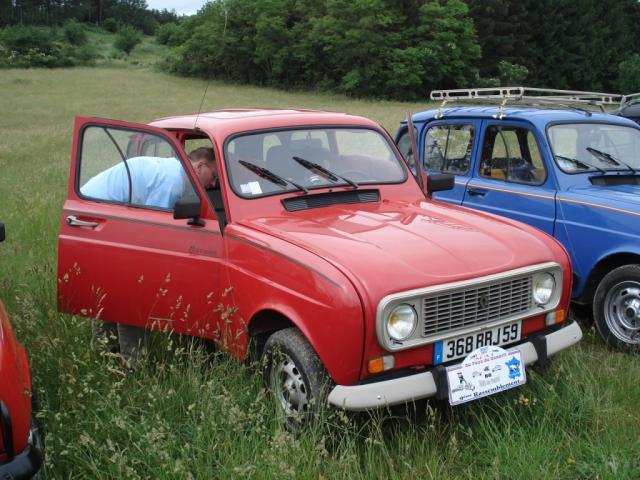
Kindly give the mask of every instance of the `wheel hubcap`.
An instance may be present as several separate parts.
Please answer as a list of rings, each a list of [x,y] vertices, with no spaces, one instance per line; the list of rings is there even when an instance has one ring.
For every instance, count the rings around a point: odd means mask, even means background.
[[[281,353],[278,357],[278,361],[275,362],[271,373],[271,382],[273,390],[286,417],[291,417],[304,414],[308,410],[309,402],[309,390],[301,373],[291,358],[287,354]]]
[[[634,344],[640,344],[640,283],[633,281],[624,281],[614,286],[607,294],[605,300],[605,320],[610,331],[619,339],[627,343]]]

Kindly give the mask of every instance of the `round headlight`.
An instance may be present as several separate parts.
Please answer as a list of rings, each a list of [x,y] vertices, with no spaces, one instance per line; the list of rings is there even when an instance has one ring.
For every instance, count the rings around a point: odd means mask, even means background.
[[[407,304],[400,304],[391,311],[387,318],[387,331],[390,337],[395,340],[400,341],[407,339],[413,332],[416,326],[417,320],[417,315],[413,307]]]
[[[555,278],[549,273],[544,273],[534,275],[533,284],[533,292],[532,292],[534,301],[539,305],[544,305],[548,303],[553,296],[556,285]]]

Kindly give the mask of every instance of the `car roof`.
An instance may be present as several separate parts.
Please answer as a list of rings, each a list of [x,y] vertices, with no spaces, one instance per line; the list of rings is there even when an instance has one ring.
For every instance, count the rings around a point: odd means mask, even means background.
[[[183,129],[192,130],[196,127],[218,138],[241,132],[264,129],[328,125],[363,126],[378,129],[382,128],[375,122],[367,118],[343,113],[313,110],[295,109],[227,109],[215,111],[161,118],[153,121],[150,125],[166,129]]]
[[[522,107],[504,107],[503,112],[503,120],[521,120],[530,122],[542,129],[546,128],[547,124],[558,122],[574,122],[578,123],[589,122],[599,123],[603,122],[638,127],[633,121],[607,113],[566,108],[550,108]],[[442,120],[461,118],[494,119],[500,115],[500,108],[496,106],[477,106],[475,107],[453,107],[429,110],[415,114],[412,118],[414,122],[426,122],[436,119],[442,111]]]

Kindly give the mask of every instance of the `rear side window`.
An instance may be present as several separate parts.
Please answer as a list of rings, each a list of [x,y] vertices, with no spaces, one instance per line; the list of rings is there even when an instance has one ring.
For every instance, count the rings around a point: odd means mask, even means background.
[[[479,172],[481,176],[507,182],[537,185],[544,183],[546,176],[546,171],[538,145],[534,135],[529,129],[523,127],[491,125],[486,129]]]
[[[173,147],[164,137],[132,130],[94,126],[84,129],[82,136],[77,190],[82,197],[94,200],[150,208],[172,210],[176,201],[187,195],[195,195],[195,191]]]
[[[430,128],[425,135],[424,156],[424,160],[427,170],[453,174],[466,174],[469,170],[474,137],[474,127],[470,124],[452,124],[450,125],[437,125]]]

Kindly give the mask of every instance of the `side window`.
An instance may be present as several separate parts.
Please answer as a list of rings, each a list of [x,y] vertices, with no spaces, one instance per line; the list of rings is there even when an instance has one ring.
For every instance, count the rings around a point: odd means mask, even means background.
[[[509,182],[536,185],[544,183],[546,176],[546,169],[535,137],[529,129],[522,127],[494,125],[487,127],[483,144],[480,168],[480,176]]]
[[[473,125],[465,124],[454,124],[450,125],[437,125],[430,128],[425,136],[424,155],[425,166],[428,170],[454,174],[466,174],[470,166],[474,135],[474,130]]]
[[[195,195],[195,191],[173,147],[167,140],[160,136],[123,129],[98,126],[90,126],[83,130],[79,163],[79,181],[77,186],[81,196],[89,199],[136,206],[172,210],[177,200],[187,195]]]

